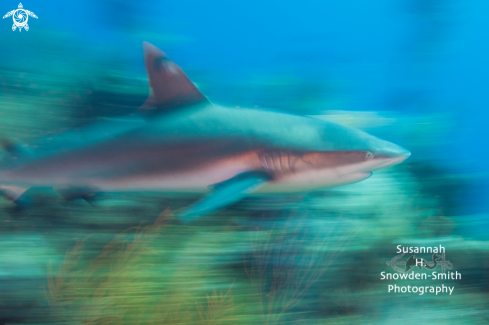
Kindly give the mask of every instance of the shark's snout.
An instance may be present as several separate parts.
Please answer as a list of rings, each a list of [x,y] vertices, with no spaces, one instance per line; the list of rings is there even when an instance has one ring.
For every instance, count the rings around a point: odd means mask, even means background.
[[[392,157],[396,159],[398,159],[404,156],[403,160],[407,158],[411,155],[411,152],[406,149],[402,147],[389,142],[388,143],[389,145],[384,148],[382,148],[381,153],[381,154]]]
[[[380,149],[376,150],[374,159],[377,163],[374,169],[378,169],[398,164],[410,157],[411,153],[410,151],[402,147],[392,143],[385,141],[384,140]]]
[[[410,157],[411,153],[411,152],[404,148],[395,144],[388,142],[387,141],[388,145],[383,148],[382,149],[379,154],[384,157],[388,160],[388,165],[392,165],[400,163]]]
[[[394,158],[391,161],[391,165],[397,164],[402,162],[408,158],[409,158],[411,154],[410,152],[406,150],[404,153],[398,155]]]

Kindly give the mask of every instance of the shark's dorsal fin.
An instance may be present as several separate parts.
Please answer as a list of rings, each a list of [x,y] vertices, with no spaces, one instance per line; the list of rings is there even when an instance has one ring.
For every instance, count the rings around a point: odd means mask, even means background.
[[[175,63],[162,51],[148,42],[143,42],[145,65],[152,93],[146,102],[140,109],[142,111],[160,113],[160,112],[171,111],[202,102],[207,102],[206,98],[188,78],[179,66]]]

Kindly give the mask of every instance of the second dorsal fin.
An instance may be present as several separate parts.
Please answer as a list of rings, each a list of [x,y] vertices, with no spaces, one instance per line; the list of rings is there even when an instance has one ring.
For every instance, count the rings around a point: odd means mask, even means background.
[[[188,78],[179,66],[175,63],[162,51],[148,42],[144,42],[143,47],[144,51],[145,65],[152,93],[144,105],[139,110],[153,112],[172,111],[189,105],[207,101],[206,97],[202,94]]]

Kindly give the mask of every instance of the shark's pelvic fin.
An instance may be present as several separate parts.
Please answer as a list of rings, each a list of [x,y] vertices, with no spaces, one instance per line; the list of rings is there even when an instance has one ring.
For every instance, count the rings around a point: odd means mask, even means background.
[[[65,200],[70,201],[77,199],[82,199],[92,206],[97,208],[97,203],[100,198],[98,189],[90,186],[76,186],[74,187],[69,187],[55,188],[55,191],[62,196]]]
[[[87,199],[91,197],[96,193],[97,193],[97,189],[94,188],[89,186],[79,186],[75,187],[69,187],[57,188],[55,189],[65,200],[70,201],[72,200],[81,198],[82,199]]]
[[[140,111],[159,113],[163,112],[176,110],[186,106],[202,102],[207,102],[206,98],[188,78],[179,66],[168,57],[165,53],[148,42],[143,43],[145,63],[147,73],[152,93],[146,102],[140,109]]]
[[[25,188],[23,188],[15,186],[8,186],[0,185],[0,195],[9,200],[10,201],[15,202],[28,190]]]
[[[47,187],[34,187],[27,189],[18,187],[10,186],[0,186],[0,194],[7,199],[16,204],[18,208],[23,209],[31,208],[32,207],[42,205],[49,201],[52,201],[54,197],[53,196],[54,193],[52,189]]]
[[[259,188],[271,179],[270,175],[266,173],[258,171],[252,171],[243,173],[221,183],[210,186],[212,192],[186,209],[177,214],[180,219],[183,223],[187,223],[191,222],[199,216],[211,213],[240,200],[248,194]]]

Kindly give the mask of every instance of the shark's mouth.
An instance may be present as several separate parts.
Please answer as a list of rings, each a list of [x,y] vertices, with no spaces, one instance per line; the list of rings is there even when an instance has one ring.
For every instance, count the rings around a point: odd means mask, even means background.
[[[370,177],[373,173],[371,172],[354,172],[356,173],[351,173],[340,176],[340,179],[345,180],[350,180],[355,181],[357,178],[358,180],[358,181],[366,179]]]
[[[379,164],[376,168],[377,169],[383,168],[389,166],[396,165],[402,162],[407,159],[410,155],[405,154],[407,155],[402,155],[395,157],[388,158],[384,161]]]

